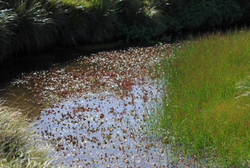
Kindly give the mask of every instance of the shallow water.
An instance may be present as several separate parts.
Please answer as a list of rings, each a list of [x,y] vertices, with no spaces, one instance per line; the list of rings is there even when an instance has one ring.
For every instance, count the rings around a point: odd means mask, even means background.
[[[7,97],[10,103],[17,98],[16,105],[27,110],[23,111],[30,113],[26,116],[31,119],[31,123],[42,141],[52,144],[57,154],[57,159],[52,163],[64,167],[153,167],[182,167],[191,163],[171,160],[170,146],[163,143],[163,137],[153,136],[149,136],[147,131],[149,123],[149,107],[160,101],[162,86],[156,84],[155,73],[153,70],[149,71],[149,67],[153,68],[155,64],[160,61],[160,56],[167,54],[171,49],[171,45],[160,45],[162,46],[139,48],[131,48],[127,50],[119,51],[101,52],[88,56],[82,56],[76,60],[70,62],[63,65],[54,65],[50,70],[24,74],[7,86],[0,93],[2,97]]]
[[[57,160],[61,163],[63,162],[68,165],[75,163],[81,165],[89,165],[92,167],[106,167],[107,165],[119,167],[132,166],[130,167],[147,166],[145,167],[157,165],[167,162],[166,161],[165,147],[160,143],[155,141],[154,142],[147,137],[145,124],[142,120],[146,117],[144,105],[145,103],[141,97],[142,87],[135,87],[132,88],[130,97],[121,98],[106,92],[102,97],[98,94],[91,94],[77,99],[72,98],[58,104],[51,108],[44,110],[41,118],[36,125],[37,131],[41,133],[44,138],[53,140],[53,144],[58,151],[63,157]]]

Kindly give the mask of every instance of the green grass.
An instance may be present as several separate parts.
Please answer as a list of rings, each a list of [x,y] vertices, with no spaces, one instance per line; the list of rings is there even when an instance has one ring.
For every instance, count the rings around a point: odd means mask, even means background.
[[[52,159],[48,154],[46,149],[34,141],[34,135],[28,131],[28,126],[23,117],[21,117],[20,112],[12,108],[2,106],[2,100],[0,106],[0,167],[5,168],[16,168],[25,167],[27,168],[52,167],[50,163],[51,163]]]
[[[169,140],[174,143],[173,147],[181,148],[186,156],[196,156],[202,159],[209,164],[215,163],[224,167],[248,167],[250,164],[250,137],[249,133],[250,123],[250,110],[249,106],[250,98],[250,30],[243,30],[222,34],[213,34],[188,41],[178,48],[177,45],[173,52],[172,56],[166,55],[163,59],[163,64],[157,68],[165,74],[160,76],[166,80],[166,88],[162,106],[159,106],[155,113],[158,121],[155,125],[163,132],[173,138]]]

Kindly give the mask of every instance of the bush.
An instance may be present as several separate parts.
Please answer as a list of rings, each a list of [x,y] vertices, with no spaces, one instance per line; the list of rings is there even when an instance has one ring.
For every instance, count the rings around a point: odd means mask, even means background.
[[[11,55],[16,53],[25,51],[29,52],[40,51],[40,50],[50,46],[56,41],[53,34],[53,30],[52,20],[48,17],[48,13],[44,10],[42,4],[35,1],[17,2],[14,4],[10,0],[10,3],[6,2],[4,4],[2,7],[0,18],[0,29],[2,38],[0,39],[1,53],[1,60],[7,56],[11,56]],[[5,6],[8,9],[3,9]]]
[[[165,15],[168,25],[169,23],[169,31],[174,32],[180,35],[184,33],[187,34],[194,33],[198,31],[208,31],[223,28],[228,28],[234,24],[242,18],[243,14],[242,8],[240,7],[239,3],[233,0],[229,0],[223,1],[225,0],[212,1],[208,0],[198,1],[200,2],[192,1],[179,3],[176,2],[169,6],[169,12]]]
[[[157,8],[157,4],[161,4],[159,3],[154,3],[154,1],[147,1],[147,2],[139,0],[123,0],[119,2],[119,8],[121,12],[119,14],[119,21],[117,25],[118,29],[118,37],[124,39],[128,42],[129,41],[136,41],[149,42],[155,37],[162,34],[165,30],[164,20],[163,19],[161,11]]]
[[[116,1],[108,0],[91,0],[91,3],[88,8],[89,13],[88,18],[89,23],[88,24],[88,31],[89,37],[88,41],[92,43],[101,43],[109,41],[114,40],[114,39],[116,32],[115,24],[117,20],[117,3]]]

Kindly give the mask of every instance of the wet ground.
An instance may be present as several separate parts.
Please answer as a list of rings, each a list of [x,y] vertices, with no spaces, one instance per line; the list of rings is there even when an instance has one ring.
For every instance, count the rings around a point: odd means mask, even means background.
[[[63,65],[54,65],[50,70],[23,74],[9,85],[0,90],[1,97],[7,97],[9,102],[18,99],[15,104],[25,109],[34,129],[40,136],[42,140],[53,145],[57,155],[54,164],[64,167],[177,167],[189,166],[188,162],[183,163],[177,160],[171,160],[170,144],[165,144],[162,142],[164,137],[160,137],[155,134],[147,134],[150,127],[149,118],[150,108],[160,101],[160,96],[162,88],[161,84],[156,84],[155,72],[153,70],[155,64],[161,60],[160,56],[167,56],[171,49],[171,45],[167,44],[153,47],[132,48],[120,51],[101,52],[87,56],[82,56],[75,60]]]

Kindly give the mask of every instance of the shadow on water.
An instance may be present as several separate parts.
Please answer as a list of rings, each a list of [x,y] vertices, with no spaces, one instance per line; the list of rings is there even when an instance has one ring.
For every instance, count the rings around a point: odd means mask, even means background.
[[[20,78],[20,73],[28,73],[32,71],[39,71],[47,69],[53,64],[64,64],[64,62],[75,59],[81,55],[89,56],[90,54],[95,53],[102,51],[122,50],[127,49],[132,46],[136,46],[145,47],[151,44],[137,43],[120,43],[114,42],[116,43],[95,44],[75,46],[61,47],[57,47],[55,46],[43,51],[39,51],[30,53],[21,52],[14,54],[9,58],[0,61],[0,87],[5,83],[10,82],[14,78]]]
[[[170,145],[164,145],[162,137],[149,137],[147,133],[148,121],[148,108],[155,102],[159,101],[159,95],[163,87],[155,83],[155,71],[149,71],[149,67],[154,67],[155,63],[160,62],[160,56],[164,56],[171,51],[171,45],[165,45],[150,47],[140,47],[123,50],[101,52],[87,56],[81,56],[72,62],[56,65],[47,70],[24,74],[12,82],[10,86],[4,88],[0,93],[2,97],[7,97],[9,102],[19,98],[16,104],[27,111],[31,120],[31,124],[36,132],[40,135],[40,140],[50,143],[54,148],[58,157],[55,159],[54,164],[68,167],[110,167],[182,167],[191,163],[171,159]]]

